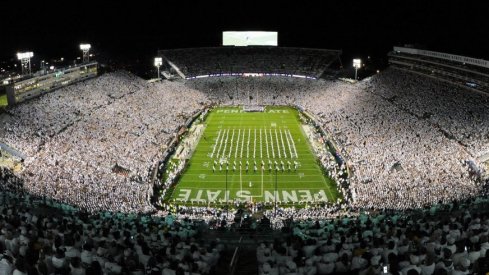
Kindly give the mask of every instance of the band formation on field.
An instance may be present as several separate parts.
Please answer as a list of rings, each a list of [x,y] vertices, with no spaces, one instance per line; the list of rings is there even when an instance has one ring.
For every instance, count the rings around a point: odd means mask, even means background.
[[[224,107],[211,110],[201,127],[194,126],[194,131],[201,135],[190,139],[186,144],[188,148],[181,151],[191,150],[193,139],[196,144],[195,149],[191,152],[185,172],[181,176],[171,196],[171,201],[187,203],[221,203],[233,201],[274,202],[297,204],[308,202],[335,201],[338,197],[335,182],[327,176],[319,165],[310,145],[307,134],[303,129],[296,109],[288,107],[267,107],[261,112],[247,112],[237,107]]]

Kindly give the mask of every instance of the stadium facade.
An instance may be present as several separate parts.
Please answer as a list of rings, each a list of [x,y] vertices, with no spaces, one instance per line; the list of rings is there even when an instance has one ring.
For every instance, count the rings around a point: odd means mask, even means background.
[[[457,55],[446,53],[406,47],[393,47],[392,51],[388,53],[389,60],[389,64],[393,67],[449,82],[453,84],[471,89],[479,92],[489,93],[489,61],[470,57]]]
[[[14,105],[29,99],[34,98],[64,86],[67,86],[74,83],[97,76],[98,62],[91,62],[59,69],[49,72],[43,71],[15,80],[6,87],[8,105]]]

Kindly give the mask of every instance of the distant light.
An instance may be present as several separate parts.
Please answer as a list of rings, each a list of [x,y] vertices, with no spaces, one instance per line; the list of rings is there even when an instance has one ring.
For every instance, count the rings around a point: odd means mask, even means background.
[[[17,56],[18,60],[27,59],[28,59],[32,57],[33,57],[33,52],[24,52],[22,53],[17,53]]]
[[[95,55],[93,54],[89,54],[90,57],[93,57]]]
[[[80,60],[81,58],[82,57],[77,57],[77,60]]]
[[[155,57],[154,60],[154,66],[158,67],[162,65],[162,58],[160,57]]]
[[[64,61],[64,58],[62,57],[59,59],[62,61]]]
[[[358,69],[359,68],[361,67],[361,59],[353,59],[353,67]]]
[[[378,73],[380,73],[380,70],[375,71]]]
[[[91,47],[91,45],[89,44],[80,44],[80,49],[83,50],[89,50]]]
[[[50,66],[50,70],[54,70],[56,68],[54,66]]]

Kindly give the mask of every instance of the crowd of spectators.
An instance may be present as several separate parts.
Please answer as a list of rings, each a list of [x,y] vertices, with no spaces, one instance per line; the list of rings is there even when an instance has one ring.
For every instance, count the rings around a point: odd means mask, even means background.
[[[24,169],[18,173],[23,182],[23,188],[33,195],[45,196],[82,207],[90,211],[105,210],[128,212],[148,212],[154,209],[148,200],[152,194],[151,168],[156,166],[164,151],[164,146],[170,141],[189,115],[200,109],[207,100],[203,94],[197,91],[187,89],[180,83],[148,83],[128,73],[118,72],[104,75],[93,80],[83,82],[61,89],[8,110],[4,124],[0,125],[0,140],[18,150],[27,156],[23,163]]]
[[[67,209],[60,204],[56,208],[44,207],[40,201],[16,193],[2,192],[0,198],[0,274],[4,275],[41,274],[45,275],[52,274],[100,275],[105,274],[159,275],[164,274],[213,274],[224,248],[218,239],[203,238],[202,234],[206,232],[207,226],[199,221],[183,219],[178,219],[171,214],[164,217],[134,214],[130,215],[101,212],[89,215],[84,212]]]
[[[232,47],[198,48],[180,49],[164,50],[160,51],[164,58],[177,66],[186,77],[192,77],[213,74],[246,73],[264,73],[287,74],[294,74],[311,77],[320,77],[323,72],[334,62],[338,60],[338,52],[334,51],[318,49],[276,47],[264,47]]]
[[[391,69],[354,85],[340,81],[311,80],[282,77],[234,77],[206,78],[183,82],[168,81],[149,84],[127,73],[122,72],[107,74],[96,79],[67,87],[9,110],[9,116],[0,133],[1,140],[28,156],[19,175],[26,190],[34,195],[44,195],[94,211],[102,209],[127,212],[148,212],[154,210],[149,201],[152,192],[149,169],[161,158],[164,144],[171,140],[187,118],[208,104],[238,105],[298,105],[314,115],[345,158],[350,171],[349,186],[353,198],[347,202],[350,208],[407,209],[472,197],[481,193],[482,185],[468,163],[476,163],[476,155],[488,148],[486,129],[477,128],[476,121],[483,121],[488,115],[488,101],[482,97],[435,80],[426,79],[421,82],[407,73]],[[125,173],[118,173],[114,167],[122,167]],[[456,101],[450,98],[456,98],[457,107],[446,102]],[[332,212],[328,209],[323,211],[327,217]]]
[[[487,200],[475,197],[484,195],[480,175],[478,157],[489,150],[489,101],[486,97],[431,79],[424,79],[392,68],[354,85],[346,82],[275,77],[243,78],[208,78],[189,81],[147,83],[126,72],[109,73],[95,79],[69,86],[9,109],[0,118],[0,141],[26,155],[21,172],[0,170],[1,195],[0,216],[0,274],[35,274],[34,270],[41,274],[113,274],[133,272],[152,274],[172,274],[186,271],[210,275],[223,247],[199,237],[199,223],[188,218],[204,221],[204,226],[232,222],[233,215],[208,206],[174,208],[169,204],[154,215],[109,214],[100,210],[136,213],[153,213],[151,169],[157,165],[168,143],[189,117],[210,104],[237,105],[297,105],[314,115],[340,151],[351,173],[349,180],[352,199],[345,204],[335,203],[326,207],[279,208],[263,211],[273,226],[291,230],[288,239],[262,244],[257,250],[260,274],[326,274],[356,272],[360,274],[380,274],[386,266],[389,274],[469,274],[487,272],[489,267]],[[73,210],[55,215],[43,212],[25,195],[49,198],[89,210],[90,216]],[[444,209],[412,210],[435,205],[445,203]],[[367,215],[358,214],[364,210],[381,212]]]
[[[486,171],[474,171],[468,162],[480,167],[476,157],[489,148],[489,141],[484,129],[479,128],[477,122],[488,116],[488,100],[483,96],[431,79],[416,80],[420,77],[396,70],[390,69],[355,85],[340,81],[316,81],[299,79],[266,77],[260,78],[207,78],[189,82],[189,86],[207,93],[210,99],[221,104],[247,104],[298,105],[315,115],[325,130],[329,133],[345,158],[351,171],[350,186],[353,198],[351,206],[355,208],[406,209],[471,197],[480,194],[483,185],[478,179],[477,172],[482,174]],[[423,114],[431,111],[434,115],[430,118],[416,114],[408,108],[419,108],[423,106],[430,109],[416,112]],[[403,99],[402,103],[392,103],[393,98]],[[456,100],[451,99],[454,93]]]
[[[415,211],[387,212],[363,214],[357,217],[343,216],[328,220],[318,220],[313,217],[306,220],[289,222],[287,233],[273,241],[263,242],[256,249],[259,275],[298,274],[304,275],[329,274],[397,274],[407,275],[458,274],[486,274],[489,270],[489,235],[488,200],[479,198]]]

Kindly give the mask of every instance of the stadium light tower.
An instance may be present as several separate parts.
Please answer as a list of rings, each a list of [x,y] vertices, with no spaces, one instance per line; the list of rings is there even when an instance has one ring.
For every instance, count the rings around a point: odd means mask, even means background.
[[[17,53],[17,57],[21,62],[22,72],[23,76],[25,74],[31,74],[31,64],[30,60],[33,56],[33,52],[25,52],[21,53]]]
[[[353,66],[355,69],[355,80],[357,80],[357,72],[360,67],[361,69],[361,59],[353,59]]]
[[[160,67],[162,64],[162,58],[160,57],[155,57],[154,60],[154,66],[157,67],[157,71],[158,73],[157,78],[160,79]]]
[[[82,50],[83,54],[83,63],[88,62],[89,62],[89,51],[91,47],[91,44],[80,44],[80,50]]]

